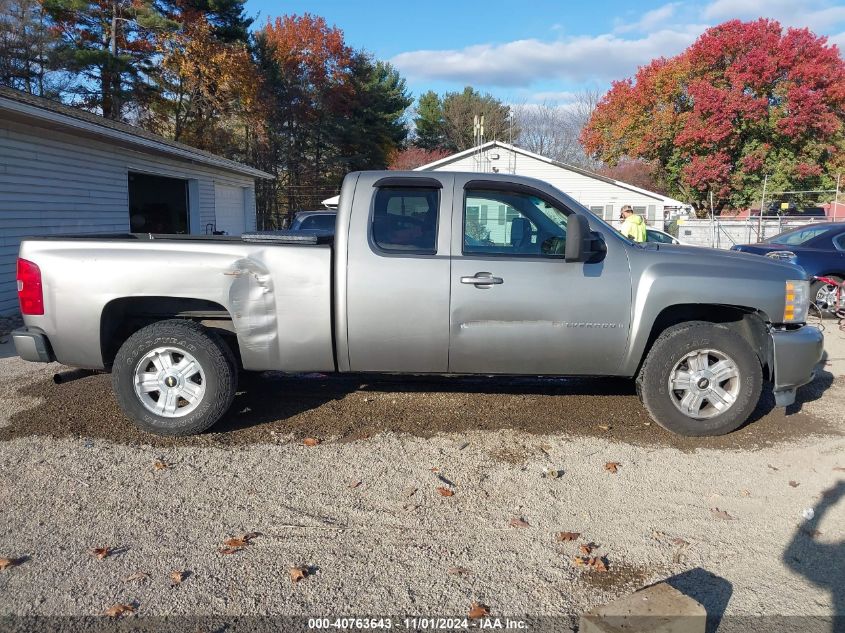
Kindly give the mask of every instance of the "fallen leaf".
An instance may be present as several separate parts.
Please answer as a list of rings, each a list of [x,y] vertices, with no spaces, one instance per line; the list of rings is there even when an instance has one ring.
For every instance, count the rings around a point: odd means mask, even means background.
[[[233,548],[242,548],[250,545],[252,540],[261,535],[257,532],[249,532],[251,533],[246,533],[238,537],[230,537],[224,541],[224,545]]]
[[[607,563],[605,558],[599,557],[595,557],[590,559],[589,560],[588,565],[595,571],[603,573],[608,571]]]
[[[778,471],[779,469],[776,467],[770,464],[768,464],[767,467],[774,471]]]
[[[671,542],[675,545],[684,547],[689,545],[689,542],[681,538],[673,538]]]
[[[510,527],[519,528],[525,528],[530,527],[528,522],[523,519],[524,518],[518,517],[514,517],[510,519],[509,524]]]
[[[437,487],[436,489],[439,494],[444,497],[450,497],[454,495],[453,491],[445,487],[441,486],[442,487]]]
[[[468,615],[469,619],[479,619],[485,617],[489,615],[489,607],[481,603],[473,602],[471,605]]]
[[[569,532],[558,532],[555,537],[558,542],[573,541],[580,537],[581,533]]]
[[[116,604],[104,611],[104,615],[113,618],[118,618],[134,613],[135,609],[133,606],[126,604]]]
[[[617,473],[618,469],[621,465],[621,463],[617,462],[607,462],[604,467],[605,469],[606,470],[612,473]]]
[[[112,553],[112,549],[108,547],[102,547],[100,548],[95,548],[90,550],[90,554],[94,556],[99,560],[102,560],[107,557]]]
[[[597,428],[603,431],[609,431],[612,427],[609,425],[598,425]]]
[[[20,563],[20,559],[10,558],[0,558],[0,571],[7,569],[7,568],[16,566]]]
[[[172,586],[178,585],[182,583],[187,577],[187,573],[188,572],[184,571],[175,570],[170,573],[170,578]]]
[[[153,466],[154,470],[163,470],[167,469],[172,465],[160,459],[154,462]]]
[[[406,497],[410,497],[414,495],[417,492],[418,488],[414,487],[410,487],[406,489],[404,493]]]
[[[802,533],[813,538],[814,538],[821,535],[823,533],[818,530],[814,529],[811,530],[805,527],[801,526],[800,528]]]
[[[840,467],[838,466],[833,468],[833,471],[844,472],[845,472],[845,467]]]
[[[643,425],[649,427],[647,426],[651,426],[651,422],[644,422]]]
[[[592,542],[588,544],[583,544],[579,546],[579,553],[585,556],[591,554],[595,546]]]
[[[363,482],[359,480],[353,482],[348,485],[349,488],[354,489],[358,487],[359,487]]]
[[[448,568],[447,572],[452,575],[465,576],[470,574],[471,570],[465,567],[458,566]]]
[[[741,496],[746,497],[750,497],[751,494],[749,490],[745,489],[744,489],[740,491]]]
[[[659,541],[665,538],[666,534],[660,531],[654,530],[652,532],[652,538]]]
[[[308,568],[301,566],[296,567],[292,567],[289,571],[291,580],[294,584],[299,582],[305,579],[308,575]]]
[[[226,547],[219,549],[220,553],[224,555],[228,555],[235,554],[241,551],[242,551],[243,548],[235,547]]]
[[[793,481],[792,480],[788,482],[791,487],[795,488],[799,486],[800,485],[799,482]]]
[[[320,439],[311,437],[308,437],[303,440],[303,443],[305,446],[312,447],[319,445],[321,441]]]
[[[403,509],[407,511],[412,512],[420,508],[422,506],[418,504],[403,504]]]
[[[727,512],[723,510],[719,510],[718,508],[711,508],[711,512],[714,517],[723,520],[734,520],[734,517]]]
[[[151,576],[147,573],[142,571],[137,572],[123,579],[123,582],[132,582],[136,581],[145,580]]]

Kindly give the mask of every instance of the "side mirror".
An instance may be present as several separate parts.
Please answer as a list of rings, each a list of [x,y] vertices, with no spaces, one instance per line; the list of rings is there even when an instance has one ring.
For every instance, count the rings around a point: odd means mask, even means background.
[[[565,252],[565,262],[583,262],[590,258],[593,253],[592,248],[592,236],[588,220],[584,215],[576,214],[569,214],[567,225],[566,241]]]

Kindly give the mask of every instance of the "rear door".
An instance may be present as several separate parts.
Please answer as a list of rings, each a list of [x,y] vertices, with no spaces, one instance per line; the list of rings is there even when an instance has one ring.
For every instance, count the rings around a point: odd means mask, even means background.
[[[620,240],[608,239],[605,257],[591,263],[564,262],[566,227],[570,208],[547,192],[498,180],[488,181],[472,180],[479,175],[456,175],[454,200],[452,249],[449,372],[457,373],[524,374],[616,374],[625,353],[631,317],[631,283],[627,254]]]
[[[445,373],[448,368],[449,329],[450,251],[453,175],[395,176],[365,172],[360,175],[355,190],[350,218],[347,249],[346,302],[347,335],[350,371],[426,373]]]

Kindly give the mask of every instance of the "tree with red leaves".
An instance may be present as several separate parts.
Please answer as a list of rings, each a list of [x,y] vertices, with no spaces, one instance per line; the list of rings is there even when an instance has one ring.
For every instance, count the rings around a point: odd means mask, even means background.
[[[676,57],[658,59],[639,69],[635,77],[615,82],[596,109],[580,137],[586,151],[612,166],[628,157],[656,162],[669,192],[704,207],[712,194],[716,207],[746,207],[759,200],[764,177],[769,174],[769,190],[831,189],[845,164],[845,67],[836,46],[806,29],[783,29],[776,21],[761,19],[752,22],[730,21],[707,30],[691,47]]]
[[[412,170],[423,165],[439,160],[451,155],[451,152],[445,149],[432,149],[430,150],[415,146],[410,146],[404,149],[395,151],[391,156],[388,169],[393,170]]]

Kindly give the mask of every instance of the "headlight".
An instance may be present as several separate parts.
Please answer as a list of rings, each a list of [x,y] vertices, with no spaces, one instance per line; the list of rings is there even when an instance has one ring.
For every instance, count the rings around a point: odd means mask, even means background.
[[[782,250],[780,251],[772,251],[766,254],[766,257],[776,260],[794,264],[797,260],[796,254],[790,251]]]
[[[809,281],[805,280],[789,280],[785,282],[785,304],[783,320],[784,323],[804,323],[807,317],[809,304]]]

